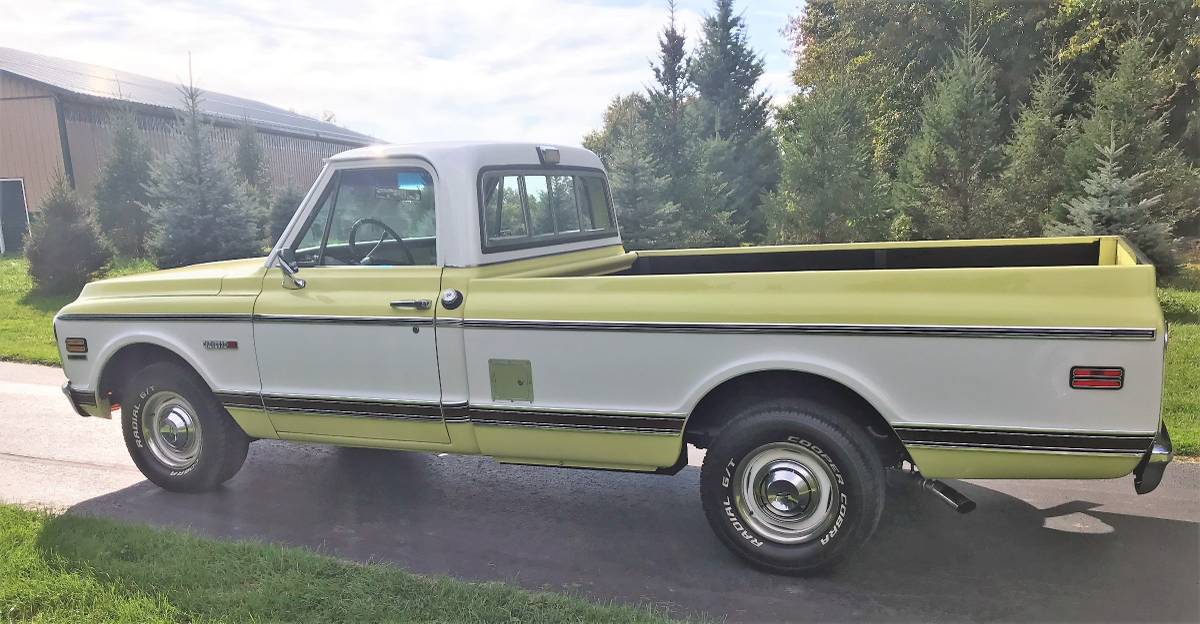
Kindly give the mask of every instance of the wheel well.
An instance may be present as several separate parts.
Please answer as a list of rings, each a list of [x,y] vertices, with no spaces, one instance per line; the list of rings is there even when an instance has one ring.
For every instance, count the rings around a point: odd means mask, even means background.
[[[804,397],[814,399],[838,409],[869,433],[886,465],[894,465],[907,457],[907,451],[892,427],[873,405],[849,387],[823,376],[798,371],[772,370],[749,373],[727,380],[708,392],[691,412],[684,430],[684,441],[704,449],[728,421],[729,415],[739,405],[749,401],[793,397]]]
[[[100,397],[106,397],[113,405],[121,402],[121,393],[130,377],[139,370],[151,364],[164,361],[172,362],[193,373],[198,379],[202,379],[192,366],[183,358],[169,349],[158,345],[147,343],[136,343],[122,347],[110,357],[101,373],[99,384]]]

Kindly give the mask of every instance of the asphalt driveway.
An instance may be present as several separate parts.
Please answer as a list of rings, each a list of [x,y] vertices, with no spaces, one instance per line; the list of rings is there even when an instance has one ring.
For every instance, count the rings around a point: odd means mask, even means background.
[[[1158,492],[1138,497],[1130,481],[997,481],[962,483],[961,490],[980,504],[977,512],[959,517],[902,476],[893,477],[883,524],[865,550],[831,574],[807,578],[776,577],[747,568],[719,544],[704,522],[698,497],[698,470],[692,467],[673,477],[500,465],[489,459],[340,449],[262,441],[254,444],[244,470],[219,491],[200,495],[171,494],[146,483],[126,456],[116,422],[75,417],[57,389],[62,374],[55,369],[0,363],[0,500],[193,530],[214,537],[259,539],[311,548],[349,559],[391,561],[414,572],[507,582],[609,600],[669,605],[674,612],[743,621],[915,620],[1200,621],[1200,464],[1173,464]]]

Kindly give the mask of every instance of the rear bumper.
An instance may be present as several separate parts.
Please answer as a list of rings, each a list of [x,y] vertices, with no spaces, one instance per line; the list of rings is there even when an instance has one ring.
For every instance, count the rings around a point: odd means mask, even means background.
[[[1161,424],[1151,446],[1144,455],[1134,471],[1134,482],[1136,494],[1146,494],[1155,490],[1161,482],[1166,466],[1173,460],[1173,449],[1169,434],[1165,424]]]

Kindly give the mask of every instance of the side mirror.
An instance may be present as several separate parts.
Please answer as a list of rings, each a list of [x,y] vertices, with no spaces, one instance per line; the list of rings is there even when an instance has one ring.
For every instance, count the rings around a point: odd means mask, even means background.
[[[282,284],[284,288],[291,289],[303,289],[306,285],[306,281],[296,275],[300,270],[299,264],[295,257],[294,251],[290,249],[284,249],[279,252],[276,263],[282,271],[284,276]]]

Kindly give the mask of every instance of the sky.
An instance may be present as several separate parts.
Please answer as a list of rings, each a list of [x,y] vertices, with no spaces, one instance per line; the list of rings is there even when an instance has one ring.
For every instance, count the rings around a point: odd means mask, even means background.
[[[657,36],[667,18],[666,0],[327,0],[90,1],[56,0],[29,5],[28,0],[0,0],[0,46],[107,66],[170,81],[187,81],[189,51],[197,87],[257,100],[313,116],[332,111],[338,124],[394,143],[446,140],[520,140],[578,144],[585,132],[600,127],[604,108],[614,95],[643,89],[653,78],[648,62],[657,55]],[[751,44],[766,62],[762,86],[779,102],[792,92],[789,77],[792,61],[782,30],[802,0],[738,0],[734,7],[746,20]],[[712,0],[679,0],[678,19],[693,46]]]

